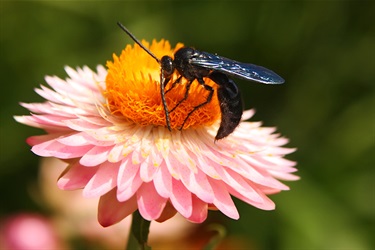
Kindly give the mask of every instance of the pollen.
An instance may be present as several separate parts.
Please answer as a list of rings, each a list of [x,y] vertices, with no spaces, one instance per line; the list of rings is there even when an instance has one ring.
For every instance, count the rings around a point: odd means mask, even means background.
[[[108,107],[113,114],[120,115],[137,124],[144,126],[150,125],[159,126],[166,126],[166,117],[164,107],[162,103],[160,85],[160,64],[139,46],[136,43],[134,46],[128,45],[122,52],[120,56],[113,54],[113,61],[107,61],[108,73],[106,79],[106,88],[103,93],[107,100]],[[168,110],[174,110],[170,113],[171,129],[180,129],[184,122],[185,122],[183,130],[191,127],[207,126],[212,125],[216,120],[220,118],[220,107],[216,94],[215,94],[210,102],[193,112],[186,121],[185,120],[194,107],[206,101],[209,92],[195,80],[192,84],[188,93],[188,98],[175,107],[184,97],[188,81],[184,78],[172,87],[173,84],[179,76],[177,70],[172,76],[165,89],[166,93],[165,96]],[[173,57],[174,53],[184,45],[179,42],[174,49],[166,39],[159,42],[154,40],[151,45],[145,41],[141,43],[159,58],[165,55]],[[216,93],[217,86],[211,79],[204,78],[205,83],[213,87]]]

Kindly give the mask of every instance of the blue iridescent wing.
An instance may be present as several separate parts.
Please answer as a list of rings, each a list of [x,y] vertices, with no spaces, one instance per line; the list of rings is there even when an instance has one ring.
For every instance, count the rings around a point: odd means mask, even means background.
[[[284,83],[284,79],[278,75],[274,72],[266,68],[252,64],[238,62],[227,58],[205,52],[199,51],[194,57],[190,58],[190,64],[213,70],[242,79],[254,81],[266,84],[280,84]]]

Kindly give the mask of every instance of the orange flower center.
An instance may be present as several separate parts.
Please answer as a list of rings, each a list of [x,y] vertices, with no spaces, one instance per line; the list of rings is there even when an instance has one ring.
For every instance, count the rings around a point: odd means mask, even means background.
[[[104,94],[107,99],[109,108],[113,114],[119,114],[140,125],[144,125],[166,126],[166,117],[164,108],[162,103],[160,89],[160,65],[153,58],[137,45],[131,46],[128,44],[119,57],[113,54],[113,61],[107,61],[108,73],[106,79],[106,87]],[[185,121],[188,115],[196,106],[206,101],[209,92],[202,87],[195,79],[189,90],[188,98],[170,113],[171,128],[175,129],[179,129],[182,125],[185,122],[184,129],[204,125],[210,125],[220,118],[220,109],[216,93],[210,102],[192,113],[189,118]],[[179,76],[176,70],[165,89],[167,92],[165,96],[168,110],[172,110],[180,101],[185,95],[187,80],[184,78],[169,91],[173,83]],[[143,45],[148,48],[159,58],[165,55],[169,55],[173,58],[174,53],[184,45],[179,42],[173,50],[169,42],[164,40],[157,42],[154,40],[150,47],[149,43],[142,41]],[[216,83],[205,77],[205,83],[211,85],[216,91]]]

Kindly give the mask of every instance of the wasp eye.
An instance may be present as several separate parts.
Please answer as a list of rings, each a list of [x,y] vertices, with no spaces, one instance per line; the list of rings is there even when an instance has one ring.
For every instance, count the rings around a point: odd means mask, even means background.
[[[168,76],[172,75],[174,71],[173,59],[169,56],[168,57],[167,55],[162,57],[160,63],[161,67],[164,72],[165,75]]]

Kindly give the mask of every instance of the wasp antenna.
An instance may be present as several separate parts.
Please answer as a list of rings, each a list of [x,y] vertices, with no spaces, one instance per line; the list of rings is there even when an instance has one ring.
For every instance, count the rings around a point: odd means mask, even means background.
[[[130,32],[124,25],[119,22],[117,22],[118,26],[130,36],[138,45],[142,48],[152,57],[159,63],[160,63],[160,60],[149,50]]]

